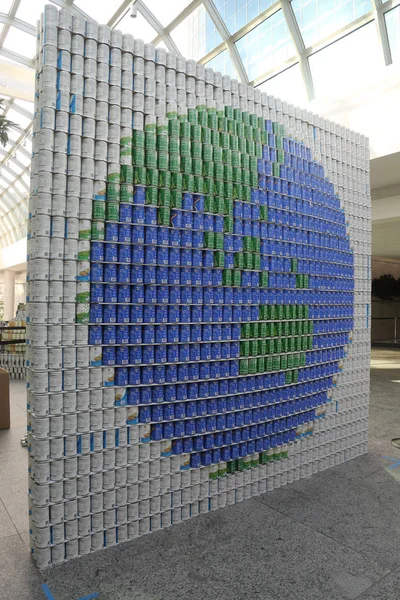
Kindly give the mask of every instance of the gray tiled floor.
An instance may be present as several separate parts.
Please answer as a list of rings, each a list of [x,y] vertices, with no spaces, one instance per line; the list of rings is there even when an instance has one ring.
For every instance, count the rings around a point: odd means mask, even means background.
[[[47,581],[55,600],[76,600],[97,591],[99,600],[252,600],[391,600],[398,599],[400,586],[400,467],[389,469],[391,462],[383,456],[400,459],[400,453],[390,445],[390,438],[400,435],[400,351],[381,349],[373,352],[370,434],[370,454],[258,498],[197,518],[168,530],[77,560],[41,573],[30,562],[28,550],[26,481],[27,451],[19,445],[25,429],[25,395],[23,382],[12,383],[12,430],[0,432],[0,583],[2,600],[45,600],[41,585]]]

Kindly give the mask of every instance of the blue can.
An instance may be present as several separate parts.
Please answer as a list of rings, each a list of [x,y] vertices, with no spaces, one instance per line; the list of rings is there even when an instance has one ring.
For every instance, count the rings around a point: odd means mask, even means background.
[[[168,421],[170,421],[174,419],[174,405],[172,404],[166,404],[162,406],[163,410],[163,420]]]
[[[146,265],[156,265],[157,263],[157,252],[155,247],[151,246],[145,246],[144,251],[144,261]]]
[[[121,304],[117,304],[117,323],[129,323],[130,321],[130,307],[126,305]]]
[[[137,244],[144,244],[145,238],[145,227],[142,225],[137,224],[133,224],[131,229],[132,243]]]
[[[126,243],[122,243],[118,245],[118,262],[123,263],[128,263],[130,264],[132,259],[131,256],[131,245]]]
[[[157,248],[156,257],[157,255],[157,264],[160,265],[168,265],[169,263],[169,248],[167,247],[161,246]]]
[[[144,281],[144,271],[143,266],[139,265],[132,265],[131,267],[131,271],[130,275],[132,284],[142,284]],[[126,265],[118,265],[121,267],[126,267]]]
[[[91,304],[90,307],[90,311],[89,322],[92,323],[102,323],[103,321],[103,306],[99,304]]]
[[[141,382],[141,374],[140,367],[130,367],[128,371],[128,379],[129,385],[139,385]]]
[[[104,242],[93,241],[91,242],[90,253],[91,261],[99,261],[103,262],[104,260]]]
[[[111,325],[106,325],[108,326],[103,326],[103,343],[109,345],[116,344],[116,327]]]
[[[163,434],[163,428],[162,424],[153,424],[151,428],[151,439],[154,441],[158,441],[162,440]]]
[[[205,204],[205,200],[204,195],[198,194],[194,194],[193,199],[193,207],[196,211],[201,213],[204,212]]]
[[[191,229],[192,227],[192,213],[183,211],[182,222],[182,227],[185,229]]]
[[[157,207],[153,206],[146,206],[144,207],[145,217],[145,224],[148,225],[157,225]],[[133,207],[135,212],[135,208],[140,208],[138,207]]]
[[[123,346],[121,347],[117,347],[116,352],[116,364],[119,365],[128,365],[129,363],[129,350],[127,346]]]
[[[143,384],[150,384],[154,383],[154,371],[153,366],[145,366],[141,367],[137,367],[141,369],[141,380]]]
[[[176,229],[180,229],[182,228],[182,224],[183,218],[182,219],[183,211],[179,209],[173,208],[172,210],[171,208],[170,219],[170,226],[175,228]]]
[[[158,363],[163,363],[167,362],[167,346],[163,345],[158,345],[160,346],[155,346],[155,362]]]
[[[105,284],[104,289],[104,301],[107,303],[116,303],[117,301],[117,285],[115,284]]]
[[[90,281],[93,282],[99,282],[97,283],[103,282],[104,278],[104,267],[102,263],[97,263],[93,262],[92,264],[91,262],[90,277]]]
[[[106,222],[105,227],[105,238],[106,242],[117,242],[118,240],[118,224],[113,222]]]
[[[110,283],[118,281],[117,280],[117,272],[118,272],[116,264],[108,263],[104,265],[104,280],[106,283],[110,282]]]
[[[125,264],[121,264],[117,266],[117,282],[120,283],[130,283],[131,281],[131,269],[130,265]]]
[[[174,431],[173,430],[173,424],[171,423],[165,423],[162,425],[163,431],[163,436],[161,436],[165,439],[172,439]]]
[[[160,226],[156,228],[157,230],[157,244],[160,246],[167,246],[169,242],[169,228]]]
[[[134,205],[132,208],[132,220],[134,224],[144,224],[145,222],[145,207],[142,205]],[[152,224],[154,223],[149,223]]]
[[[156,245],[157,243],[157,227],[155,226],[147,226],[145,229],[145,243],[148,245]]]
[[[102,327],[99,325],[90,325],[89,328],[89,344],[92,345],[101,345],[102,343]]]
[[[129,224],[120,224],[118,227],[118,241],[120,242],[124,242],[131,243],[132,239],[131,230],[131,225]]]
[[[91,284],[91,288],[90,295],[92,301],[95,302],[103,302],[104,300],[104,286],[101,284]]]
[[[132,223],[133,219],[133,213],[132,206],[131,204],[121,203],[119,207],[119,219],[120,223]]]
[[[109,263],[117,262],[118,260],[118,245],[114,243],[106,243],[105,246],[105,261]]]
[[[116,323],[117,319],[117,312],[116,308],[117,308],[116,304],[105,304],[103,307],[103,315],[104,323]]]
[[[117,325],[116,329],[117,331],[116,335],[116,339],[118,344],[128,344],[129,342],[129,327],[125,325]]]
[[[175,247],[181,246],[180,245],[181,237],[181,233],[179,229],[169,229],[169,245]]]
[[[145,203],[145,192],[146,188],[143,186],[139,185],[135,185],[134,187],[133,200],[133,204],[138,205],[144,205]]]
[[[158,405],[155,405],[151,407],[151,421],[156,423],[162,421],[163,419],[163,410],[162,406]]]
[[[116,386],[120,386],[122,387],[128,385],[128,369],[125,367],[118,367],[117,369],[116,367],[115,380],[115,384]]]

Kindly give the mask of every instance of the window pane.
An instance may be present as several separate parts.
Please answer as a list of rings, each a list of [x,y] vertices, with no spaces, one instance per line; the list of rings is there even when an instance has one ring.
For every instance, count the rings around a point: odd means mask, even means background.
[[[120,5],[120,3],[109,2],[105,1],[93,0],[75,0],[75,5],[83,11],[94,20],[100,23],[107,23],[112,16]]]
[[[146,43],[152,42],[152,41],[158,34],[139,11],[136,18],[131,18],[129,10],[124,17],[115,25],[115,29],[120,30],[125,34],[126,33],[132,34],[133,36],[142,40]]]
[[[229,31],[233,34],[246,24],[272,5],[277,0],[220,0],[215,3],[217,8]]]
[[[338,90],[348,90],[357,88],[368,82],[373,81],[374,73],[384,66],[376,34],[375,22],[372,22],[313,55],[309,58],[316,95],[337,95]]]
[[[167,2],[160,0],[145,0],[144,4],[153,14],[162,25],[166,26],[171,23],[190,2],[192,0],[174,0],[171,2]]]
[[[214,58],[205,64],[206,68],[211,68],[222,73],[224,75],[228,75],[232,78],[237,78],[237,74],[229,54],[227,50],[225,50],[219,54]]]
[[[304,83],[302,78],[300,66],[297,64],[256,87],[261,90],[261,91],[296,105],[304,106],[307,102],[307,98]]]
[[[397,7],[385,14],[385,18],[388,35],[389,39],[391,54],[393,62],[400,59],[400,6]]]
[[[49,2],[45,0],[21,0],[19,7],[16,14],[16,17],[36,27],[37,22],[40,18],[40,16],[44,9],[45,4]]]
[[[26,101],[24,100],[23,100],[18,99],[14,100],[14,103],[32,114],[32,118],[33,118],[34,106],[33,102]]]
[[[18,29],[14,27],[10,27],[10,28],[3,45],[6,49],[10,50],[30,59],[34,58],[36,51],[36,36],[31,35]]]
[[[292,0],[292,6],[296,16],[303,39],[306,46],[310,46],[337,30],[347,25],[372,9],[372,0],[337,0],[333,1],[319,0]]]
[[[212,20],[206,10],[204,6],[200,6],[194,11],[180,24],[171,32],[171,36],[181,53],[188,58],[197,60],[201,58],[220,44],[222,40]]]
[[[267,72],[282,63],[290,57],[295,55],[295,48],[292,40],[282,11],[280,10],[262,23],[242,38],[235,43],[237,47],[250,81]]]
[[[16,111],[11,108],[7,111],[6,118],[8,119],[20,126],[21,128],[25,129],[32,119],[30,119],[22,115],[18,112]]]

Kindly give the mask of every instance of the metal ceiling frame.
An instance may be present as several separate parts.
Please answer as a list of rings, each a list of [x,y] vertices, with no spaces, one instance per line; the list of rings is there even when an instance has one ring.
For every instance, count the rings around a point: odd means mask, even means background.
[[[290,0],[277,0],[236,32],[230,33],[213,0],[192,0],[165,28],[146,5],[146,0],[136,0],[138,10],[156,32],[153,43],[158,46],[162,41],[169,50],[181,56],[181,52],[170,34],[190,15],[200,7],[204,8],[223,41],[198,60],[205,65],[227,49],[240,81],[249,83],[248,76],[235,43],[281,9],[295,47],[296,54],[274,68],[262,73],[250,83],[258,86],[295,65],[299,64],[308,100],[314,99],[314,86],[309,61],[310,56],[369,23],[375,21],[378,39],[385,65],[391,64],[392,60],[385,18],[385,13],[400,5],[400,0],[372,0],[372,10],[309,47],[306,46]],[[11,108],[32,121],[24,128],[17,125],[14,129],[20,134],[17,140],[11,140],[10,147],[0,152],[0,178],[3,173],[6,187],[0,184],[0,204],[7,208],[7,214],[0,215],[0,247],[4,238],[14,237],[24,229],[24,211],[28,212],[29,185],[22,179],[29,173],[30,165],[25,166],[14,156],[17,150],[29,159],[31,155],[23,146],[24,140],[31,139],[31,131],[33,115],[10,99],[4,106],[3,115]],[[34,69],[34,60],[3,47],[11,25],[29,35],[36,36],[36,28],[17,15],[21,0],[14,0],[8,13],[0,12],[0,56]],[[108,22],[109,27],[115,28],[129,10],[133,0],[120,0],[120,4]],[[86,18],[93,18],[78,7],[73,0],[49,0],[56,6],[67,9]],[[19,228],[12,225],[12,218],[6,216],[16,209],[22,220]],[[26,198],[14,184],[18,181],[27,192]],[[21,170],[18,174],[12,167],[13,163]],[[13,202],[14,193],[19,202]],[[4,221],[10,229],[5,229]],[[11,182],[7,174],[11,174]]]

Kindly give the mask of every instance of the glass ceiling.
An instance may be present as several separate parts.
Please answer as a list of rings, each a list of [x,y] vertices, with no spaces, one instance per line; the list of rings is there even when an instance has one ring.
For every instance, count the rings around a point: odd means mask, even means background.
[[[199,61],[234,78],[259,86],[261,90],[299,105],[305,105],[316,96],[334,95],[339,90],[352,89],[370,81],[376,70],[400,59],[400,0],[136,0],[138,14],[136,20],[130,17],[130,0],[101,1],[97,0],[49,0],[56,5],[104,23],[171,51]],[[33,114],[33,102],[6,97],[2,112],[17,125],[12,128],[9,143],[0,149],[0,247],[8,245],[25,236],[28,215],[29,173],[31,149],[31,125]],[[46,0],[0,0],[0,62],[34,68],[36,26]]]

